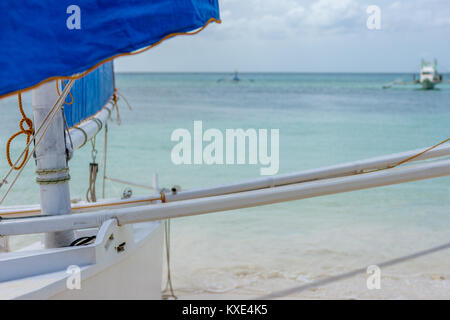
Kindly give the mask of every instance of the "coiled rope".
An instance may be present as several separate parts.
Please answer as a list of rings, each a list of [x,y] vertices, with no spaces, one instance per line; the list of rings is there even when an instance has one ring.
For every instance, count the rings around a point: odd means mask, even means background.
[[[70,178],[71,178],[69,174],[66,175],[60,178],[45,178],[37,177],[36,179],[36,183],[42,185],[48,185],[64,183],[70,180]]]
[[[57,100],[54,105],[44,118],[40,126],[36,129],[34,134],[19,157],[14,164],[15,167],[21,158],[29,148],[32,142],[36,142],[32,149],[31,153],[33,153],[45,134],[55,117],[63,102],[62,99],[65,99],[66,96],[71,87],[72,87],[75,80],[70,80],[60,97]],[[5,193],[0,200],[0,204],[2,204],[16,182],[22,172],[24,167],[31,157],[28,154],[28,157],[24,157],[24,165],[21,167],[11,183]],[[7,180],[13,170],[12,166],[10,169],[0,182],[0,187],[9,182]],[[36,136],[40,134],[41,128],[43,131],[42,135],[36,140]]]
[[[20,130],[9,138],[6,145],[6,155],[9,166],[15,170],[20,170],[24,166],[29,154],[29,146],[31,138],[34,134],[33,123],[31,119],[27,117],[23,109],[21,94],[19,92],[18,96],[19,110],[22,116],[22,118],[19,123]],[[23,156],[23,159],[21,163],[16,165],[12,163],[10,150],[11,144],[14,139],[22,134],[26,134],[26,146],[25,153],[20,156],[18,160]],[[28,127],[27,129],[23,126],[25,125]]]

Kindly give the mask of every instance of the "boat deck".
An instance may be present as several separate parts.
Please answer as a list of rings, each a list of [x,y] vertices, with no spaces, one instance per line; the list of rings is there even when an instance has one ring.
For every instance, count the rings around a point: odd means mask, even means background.
[[[129,226],[118,227],[115,220],[109,220],[98,230],[96,242],[90,245],[66,248],[42,249],[40,241],[20,251],[0,254],[0,299],[44,299],[51,298],[67,290],[67,282],[71,273],[66,271],[68,267],[74,265],[79,266],[81,282],[84,282],[110,268],[126,260],[135,253],[139,253],[146,243],[146,239],[151,241],[152,235],[160,233],[156,238],[162,238],[161,222],[148,222],[136,224]],[[162,242],[155,239],[155,251],[151,254],[161,253]],[[155,256],[153,260],[161,262],[162,256]],[[122,244],[126,243],[125,249],[117,250]],[[161,282],[161,277],[155,274],[158,278],[156,282]]]

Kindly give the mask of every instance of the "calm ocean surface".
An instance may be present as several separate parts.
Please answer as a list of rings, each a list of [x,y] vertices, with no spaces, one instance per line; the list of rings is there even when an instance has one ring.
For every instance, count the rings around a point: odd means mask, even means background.
[[[410,80],[409,74],[240,74],[243,82],[216,81],[233,77],[225,74],[116,74],[116,85],[134,107],[130,112],[122,100],[120,104],[121,125],[110,123],[108,170],[110,176],[150,185],[153,173],[159,173],[161,186],[179,185],[186,189],[226,183],[259,176],[260,165],[172,165],[170,154],[175,143],[170,141],[172,130],[184,127],[192,132],[194,120],[202,120],[204,129],[280,129],[280,174],[434,145],[450,136],[450,82],[439,85],[439,90],[423,91],[414,86],[401,86],[383,91],[382,85],[397,79]],[[257,296],[323,279],[450,242],[450,178],[436,179],[268,206],[180,219],[172,221],[172,267],[175,291],[180,296],[215,294]],[[367,290],[365,275],[297,293],[293,298],[450,298],[450,250],[446,250],[382,270],[381,290]],[[18,130],[19,114],[15,97],[1,100],[2,122],[0,128],[0,174],[4,174],[7,169],[5,146],[7,138]],[[89,145],[76,152],[70,163],[72,198],[84,198],[88,182],[88,168],[91,150]],[[37,203],[39,199],[38,187],[34,182],[34,165],[30,162],[5,204]],[[106,188],[108,198],[121,196],[124,187],[108,182]],[[31,116],[31,94],[25,94],[26,113]],[[20,138],[13,144],[16,152],[23,148],[24,140]],[[101,154],[103,140],[102,135],[97,138],[97,148]],[[134,195],[145,195],[145,190],[133,188]],[[102,190],[100,180],[96,190]]]

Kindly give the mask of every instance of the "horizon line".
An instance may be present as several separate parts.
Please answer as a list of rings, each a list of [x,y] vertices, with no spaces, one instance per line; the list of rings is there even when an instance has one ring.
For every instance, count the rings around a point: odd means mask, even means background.
[[[420,70],[416,72],[406,71],[383,71],[379,72],[371,71],[114,71],[115,73],[120,74],[164,74],[162,73],[171,74],[196,74],[219,74],[228,73],[232,74],[236,72],[240,74],[247,74],[251,73],[256,74],[271,74],[269,73],[278,74],[419,74]],[[450,72],[442,72],[442,74],[450,74]]]

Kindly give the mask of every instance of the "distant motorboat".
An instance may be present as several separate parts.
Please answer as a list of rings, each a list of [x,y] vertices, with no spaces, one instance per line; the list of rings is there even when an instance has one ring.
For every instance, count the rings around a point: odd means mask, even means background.
[[[435,60],[433,64],[429,62],[422,60],[420,75],[419,80],[417,80],[415,74],[413,74],[413,79],[412,83],[398,79],[387,84],[383,86],[383,89],[387,89],[392,87],[395,85],[420,84],[424,90],[430,90],[434,89],[435,85],[442,82],[443,78],[442,74],[439,74],[437,70],[437,60]]]
[[[421,69],[419,81],[414,79],[414,83],[418,83],[422,84],[422,88],[426,90],[429,90],[434,89],[435,85],[442,82],[443,76],[442,78],[442,74],[439,74],[437,70],[437,61],[435,60],[433,64],[431,62],[427,62],[422,60],[422,64]]]

